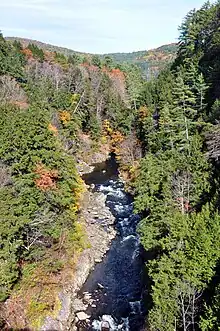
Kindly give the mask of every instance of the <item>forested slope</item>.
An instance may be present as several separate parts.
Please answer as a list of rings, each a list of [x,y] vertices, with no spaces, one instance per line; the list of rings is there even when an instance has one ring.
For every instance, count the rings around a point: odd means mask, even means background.
[[[160,73],[158,78],[148,83],[145,99],[146,107],[141,113],[140,122],[140,135],[145,146],[146,156],[142,159],[136,183],[136,210],[145,214],[139,229],[143,245],[147,251],[151,251],[153,257],[146,263],[152,282],[151,288],[152,304],[147,320],[148,330],[209,330],[216,331],[220,329],[220,315],[219,286],[220,278],[219,269],[220,247],[219,183],[220,129],[219,123],[220,107],[220,3],[212,4],[206,2],[199,11],[193,10],[187,14],[180,29],[180,34],[177,58],[171,68]]]
[[[110,59],[101,61],[95,56],[90,63],[75,55],[67,57],[59,53],[45,51],[32,44],[23,47],[19,42],[9,43],[0,35],[0,143],[0,274],[1,327],[5,325],[20,329],[28,326],[38,329],[46,315],[54,314],[61,308],[57,295],[60,288],[70,281],[78,253],[88,245],[82,226],[78,222],[78,213],[80,208],[81,196],[84,187],[76,168],[76,163],[108,144],[113,152],[118,150],[118,145],[129,140],[134,148],[136,140],[131,130],[134,126],[139,93],[138,88],[142,83],[141,74],[135,66],[116,67]],[[91,142],[91,149],[86,144],[82,138],[86,136]],[[132,158],[127,157],[128,165]],[[131,135],[133,140],[128,139]]]
[[[153,77],[159,73],[159,71],[163,69],[168,65],[175,59],[177,50],[177,44],[173,43],[164,45],[154,49],[134,52],[128,53],[113,53],[101,55],[97,54],[97,56],[102,60],[105,58],[111,58],[115,62],[119,64],[127,63],[136,65],[141,69],[143,74],[145,78],[149,79]],[[91,54],[79,52],[66,48],[52,45],[38,41],[24,38],[14,37],[7,37],[6,40],[14,42],[17,41],[21,43],[25,48],[30,44],[35,45],[45,51],[62,53],[66,56],[74,56],[76,55],[80,58],[84,58],[84,61],[91,62],[94,55],[95,54]]]
[[[119,63],[123,63],[125,62],[136,65],[141,68],[145,78],[150,79],[157,75],[157,74],[174,60],[176,56],[177,50],[177,44],[172,43],[170,44],[164,45],[157,48],[145,51],[140,51],[128,53],[116,53],[106,54],[109,56],[115,61]]]

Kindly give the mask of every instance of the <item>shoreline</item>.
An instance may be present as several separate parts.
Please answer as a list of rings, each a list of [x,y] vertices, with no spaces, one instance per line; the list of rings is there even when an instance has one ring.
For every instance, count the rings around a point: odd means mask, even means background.
[[[76,267],[74,279],[70,285],[61,292],[59,294],[59,299],[61,304],[61,308],[56,319],[48,316],[40,330],[43,331],[60,330],[78,330],[74,325],[77,320],[77,314],[86,310],[87,306],[77,298],[77,294],[84,284],[97,263],[101,262],[106,254],[109,250],[112,242],[116,235],[116,231],[114,228],[115,219],[108,207],[105,205],[106,197],[103,193],[89,191],[88,187],[83,198],[81,211],[79,215],[79,222],[84,228],[86,232],[86,236],[90,247],[86,248],[80,255],[76,263]],[[92,172],[94,168],[93,166],[88,166],[86,172],[80,171],[82,176],[82,174]],[[104,226],[97,221],[98,218],[102,218],[106,221]],[[108,231],[105,230],[107,225]]]

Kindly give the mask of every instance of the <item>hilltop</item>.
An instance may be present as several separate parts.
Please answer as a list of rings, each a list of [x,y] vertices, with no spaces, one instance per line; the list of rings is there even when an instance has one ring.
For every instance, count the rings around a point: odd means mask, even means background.
[[[25,47],[26,47],[30,44],[33,44],[46,51],[62,53],[66,56],[69,56],[75,54],[75,53],[80,54],[87,54],[73,50],[63,47],[53,45],[35,40],[26,38],[16,37],[5,37],[5,39],[12,42],[16,40],[17,41],[21,42],[21,44]]]

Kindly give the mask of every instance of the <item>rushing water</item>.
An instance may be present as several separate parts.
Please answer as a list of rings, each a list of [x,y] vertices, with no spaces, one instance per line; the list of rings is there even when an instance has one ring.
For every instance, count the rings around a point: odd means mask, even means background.
[[[116,221],[115,226],[117,230],[118,234],[106,256],[101,263],[97,264],[93,272],[91,273],[79,294],[83,297],[83,293],[90,292],[95,304],[88,306],[87,314],[91,316],[92,325],[88,330],[101,330],[101,325],[102,321],[107,321],[111,331],[112,330],[137,331],[141,329],[143,322],[144,309],[142,297],[143,289],[143,274],[144,264],[142,256],[142,249],[136,231],[136,227],[140,219],[138,215],[133,215],[133,200],[131,196],[125,192],[123,183],[118,176],[117,166],[114,157],[102,164],[97,165],[92,173],[84,176],[84,179],[87,184],[94,186],[94,190],[105,194],[107,198],[106,203],[115,217]]]

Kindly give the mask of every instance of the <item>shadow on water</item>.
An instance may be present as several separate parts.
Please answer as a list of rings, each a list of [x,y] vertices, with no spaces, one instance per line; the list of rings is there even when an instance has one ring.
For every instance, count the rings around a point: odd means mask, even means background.
[[[87,185],[91,185],[92,184],[96,185],[100,184],[104,184],[110,180],[117,180],[119,175],[118,166],[114,156],[113,154],[109,159],[104,162],[96,164],[93,166],[95,167],[92,173],[90,173],[83,175],[83,179]]]
[[[140,216],[133,213],[133,200],[131,195],[125,192],[123,183],[118,176],[118,169],[117,164],[113,156],[107,161],[97,165],[92,173],[84,175],[83,178],[87,185],[93,185],[95,191],[104,193],[106,196],[106,203],[115,217],[115,226],[118,232],[116,239],[112,243],[109,251],[101,263],[96,264],[95,268],[91,273],[83,287],[79,293],[79,297],[83,298],[85,292],[90,293],[94,304],[89,306],[86,313],[91,316],[92,327],[79,330],[101,330],[100,323],[101,320],[107,320],[111,326],[110,330],[138,331],[142,328],[146,311],[144,303],[145,289],[144,280],[146,276],[144,268],[144,253],[137,234],[136,229],[137,225],[140,220]]]

